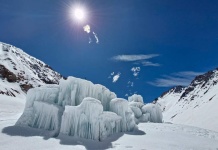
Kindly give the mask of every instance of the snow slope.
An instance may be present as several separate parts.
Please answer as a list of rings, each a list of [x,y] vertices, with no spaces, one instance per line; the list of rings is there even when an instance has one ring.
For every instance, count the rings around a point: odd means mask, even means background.
[[[18,96],[24,98],[26,92],[29,88],[36,87],[46,84],[57,84],[62,77],[59,73],[55,72],[52,68],[43,62],[29,55],[22,50],[11,45],[4,43],[0,42],[0,94],[16,97]]]
[[[0,150],[15,150],[19,149],[26,150],[50,150],[48,149],[57,150],[83,150],[88,149],[93,150],[102,149],[121,150],[125,149],[142,150],[184,150],[188,149],[197,150],[214,150],[218,149],[218,133],[216,132],[194,127],[179,125],[172,124],[144,123],[139,124],[139,130],[135,130],[134,132],[128,132],[115,134],[111,136],[102,142],[95,141],[61,135],[56,138],[49,138],[50,132],[43,130],[31,128],[26,128],[14,126],[15,123],[23,111],[24,107],[24,101],[23,99],[0,95],[0,140]]]
[[[218,70],[216,69],[196,77],[191,83],[188,87],[175,87],[166,92],[160,97],[157,99],[156,104],[160,106],[163,112],[163,118],[165,122],[172,122],[174,123],[195,126],[216,131],[218,131],[218,115],[217,111],[218,105]]]

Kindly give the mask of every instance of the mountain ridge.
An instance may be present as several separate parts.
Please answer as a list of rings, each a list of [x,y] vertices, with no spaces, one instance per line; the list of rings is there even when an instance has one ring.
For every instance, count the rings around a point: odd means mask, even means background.
[[[15,97],[20,95],[21,97],[25,97],[25,93],[31,88],[40,86],[46,84],[58,84],[60,79],[64,77],[59,73],[53,70],[50,66],[46,64],[42,61],[28,54],[21,49],[16,47],[12,45],[1,42],[0,43],[0,62],[1,60],[0,69],[0,94],[2,94]]]
[[[185,87],[178,86],[172,88],[166,92],[165,92],[153,102],[160,106],[163,113],[163,117],[165,122],[170,122],[175,123],[195,126],[204,128],[218,131],[218,121],[215,120],[218,116],[217,112],[218,100],[218,69],[216,69],[209,71],[204,74],[196,76],[189,86]]]

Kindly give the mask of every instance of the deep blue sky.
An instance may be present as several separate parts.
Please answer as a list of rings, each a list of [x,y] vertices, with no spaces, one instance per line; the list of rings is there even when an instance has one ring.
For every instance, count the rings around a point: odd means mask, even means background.
[[[127,93],[137,92],[143,96],[145,102],[151,101],[173,85],[182,83],[187,84],[192,79],[194,75],[203,72],[216,68],[218,65],[218,0],[106,0],[87,0],[82,2],[88,10],[88,20],[82,24],[74,24],[75,20],[69,18],[69,8],[77,1],[53,0],[0,0],[0,41],[11,44],[22,49],[29,54],[43,61],[65,76],[73,76],[90,80],[95,83],[99,83],[104,85],[116,93],[119,97],[123,97]],[[143,66],[134,62],[113,61],[111,58],[118,55],[138,55],[141,54],[145,55],[154,54],[159,54],[159,56],[143,61],[147,61],[160,64],[160,66]],[[99,44],[94,43],[88,44],[89,35],[83,31],[83,25],[90,24],[92,31],[98,34]],[[111,72],[122,73],[119,79],[116,83],[112,83],[112,79],[108,77]],[[139,66],[141,70],[137,78],[134,77],[130,69]],[[126,87],[128,81],[134,82],[134,86],[130,88]],[[166,87],[157,87],[160,84]]]

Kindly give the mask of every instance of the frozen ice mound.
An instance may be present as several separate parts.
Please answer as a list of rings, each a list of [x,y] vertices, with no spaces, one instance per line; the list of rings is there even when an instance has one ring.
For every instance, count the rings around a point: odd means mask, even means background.
[[[55,107],[62,108],[57,105],[56,106],[59,91],[59,87],[56,85],[49,85],[51,86],[47,86],[37,87],[29,90],[27,94],[25,108],[23,113],[16,123],[16,125],[25,126],[33,126],[32,122],[33,122],[34,117],[37,115],[38,109],[44,109],[40,111],[43,111],[44,113],[48,113],[44,111],[49,111],[50,109],[54,109],[51,107],[57,106]],[[45,105],[45,107],[42,107],[39,105],[41,104],[43,106]],[[36,102],[40,102],[42,103],[38,103]]]
[[[141,95],[133,94],[133,95],[128,97],[128,101],[131,102],[141,102],[143,105],[144,101],[143,103],[143,97]]]
[[[162,117],[162,112],[159,106],[155,105],[156,104],[149,103],[142,107],[142,111],[144,115],[143,118],[140,118],[145,122],[149,122],[147,121],[157,123],[162,123],[163,115]],[[147,119],[149,120],[146,120]]]
[[[128,131],[132,131],[136,126],[134,119],[134,115],[129,105],[127,100],[123,99],[118,99],[115,94],[105,87],[101,85],[97,84],[93,84],[92,82],[72,77],[68,77],[67,81],[63,79],[60,81],[60,85],[48,85],[40,87],[35,88],[28,91],[27,95],[25,108],[23,113],[15,125],[26,126],[48,130],[50,130],[52,136],[58,136],[60,133],[72,136],[100,141],[115,133]]]
[[[88,97],[83,100],[81,104],[77,106],[65,106],[65,110],[63,115],[62,118],[61,128],[60,132],[67,135],[79,137],[88,139],[99,140],[101,141],[110,135],[114,133],[120,132],[119,131],[119,123],[121,119],[117,114],[110,112],[103,112],[103,107],[100,101],[96,99],[89,97]]]
[[[134,119],[136,124],[140,123],[141,122],[147,122],[162,123],[162,118],[163,118],[161,109],[159,108],[160,107],[151,103],[145,105],[143,101],[143,99],[141,95],[140,95],[135,94],[129,97],[128,96],[129,105],[131,109],[134,114]]]
[[[129,102],[124,99],[120,98],[116,98],[112,100],[111,99],[110,106],[110,111],[114,112],[120,116],[122,116],[120,117],[122,118],[120,123],[121,125],[121,129],[120,127],[121,132],[129,131],[133,131],[136,126],[134,118],[134,115],[131,109],[128,104],[128,103]]]

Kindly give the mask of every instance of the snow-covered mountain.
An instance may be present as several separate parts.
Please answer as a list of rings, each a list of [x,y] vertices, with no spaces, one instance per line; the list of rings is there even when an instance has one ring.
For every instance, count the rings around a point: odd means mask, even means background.
[[[55,72],[52,68],[43,62],[29,55],[22,50],[11,45],[0,42],[0,94],[16,97],[25,97],[25,93],[31,88],[33,87],[37,87],[46,84],[57,84],[62,77],[59,73]]]
[[[156,100],[156,104],[160,106],[163,112],[163,118],[165,122],[170,122],[195,126],[204,128],[212,130],[218,131],[218,102],[218,69],[216,69],[206,73],[202,75],[197,76],[191,83],[188,87],[177,86],[164,93]]]

